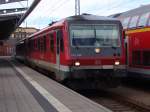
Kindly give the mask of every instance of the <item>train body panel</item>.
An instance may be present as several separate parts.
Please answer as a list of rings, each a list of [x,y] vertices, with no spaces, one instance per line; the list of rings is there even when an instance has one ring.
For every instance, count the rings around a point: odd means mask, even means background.
[[[127,30],[128,40],[128,70],[129,74],[133,74],[134,75],[129,77],[143,78],[146,79],[150,77],[150,71],[149,73],[150,67],[150,46],[149,42],[150,40],[149,36],[150,34],[150,30],[145,31],[145,29],[149,29],[149,27],[144,27],[146,28],[142,28],[134,30],[129,31],[129,33]]]

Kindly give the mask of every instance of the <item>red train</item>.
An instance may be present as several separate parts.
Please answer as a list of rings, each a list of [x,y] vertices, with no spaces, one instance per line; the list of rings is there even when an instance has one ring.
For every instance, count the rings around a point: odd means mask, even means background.
[[[124,70],[125,59],[124,46],[122,36],[123,38],[122,29],[123,29],[120,21],[116,19],[109,18],[92,15],[86,15],[72,16],[55,23],[23,40],[19,41],[16,46],[16,58],[23,60],[30,63],[31,65],[40,67],[53,73],[54,76],[57,81],[66,82],[76,83],[80,86],[99,87],[103,86],[112,87],[118,85],[118,80],[123,76]]]
[[[150,5],[145,5],[138,8],[122,13],[117,15],[117,19],[118,17],[122,22],[126,35],[125,41],[126,51],[126,58],[127,56],[126,62],[128,66],[127,68],[128,74],[129,72],[128,76],[131,77],[141,78],[148,79],[150,78]]]

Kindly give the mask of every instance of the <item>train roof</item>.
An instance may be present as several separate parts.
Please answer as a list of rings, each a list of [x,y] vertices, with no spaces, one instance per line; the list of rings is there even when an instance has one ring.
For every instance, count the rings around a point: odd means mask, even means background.
[[[27,38],[25,39],[28,39],[36,35],[40,34],[45,31],[49,30],[51,28],[55,28],[56,26],[59,27],[63,26],[63,23],[66,21],[83,21],[87,20],[88,21],[93,21],[91,20],[96,21],[101,21],[99,20],[106,21],[120,21],[116,18],[108,17],[104,16],[100,16],[88,14],[81,14],[83,15],[72,16],[65,18],[59,21],[55,22],[49,26],[45,28],[44,28],[37,32],[31,35]]]
[[[126,17],[139,15],[150,12],[150,4],[148,5],[141,5],[140,7],[127,11],[122,13],[118,15],[119,18],[123,18]]]
[[[110,20],[114,21],[119,20],[114,18],[104,16],[100,16],[88,14],[83,14],[81,15],[73,16],[66,18],[66,20],[71,21],[77,21],[88,20],[86,21],[91,20],[96,20],[94,21],[99,20]]]
[[[65,19],[55,22],[52,24],[42,29],[37,32],[36,31],[33,35],[32,33],[29,37],[25,38],[28,39],[36,35],[40,34],[45,31],[49,30],[51,28],[55,28],[56,26],[59,27],[63,26],[63,24],[65,21]]]

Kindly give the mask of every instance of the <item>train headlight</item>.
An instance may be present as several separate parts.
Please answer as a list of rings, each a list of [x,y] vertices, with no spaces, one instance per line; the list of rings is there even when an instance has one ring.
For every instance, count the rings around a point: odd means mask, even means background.
[[[120,65],[120,62],[119,61],[115,61],[115,65]]]
[[[100,48],[95,48],[95,52],[98,53],[100,53]]]
[[[80,62],[76,61],[78,62],[75,62],[75,66],[80,66]]]

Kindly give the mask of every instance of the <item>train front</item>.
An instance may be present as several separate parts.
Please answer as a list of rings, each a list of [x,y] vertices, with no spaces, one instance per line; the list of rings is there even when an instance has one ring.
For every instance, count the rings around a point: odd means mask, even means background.
[[[71,79],[76,79],[79,83],[79,79],[82,82],[88,82],[84,84],[78,83],[81,86],[85,87],[88,83],[88,86],[94,87],[115,87],[119,85],[120,79],[123,75],[124,70],[124,55],[123,46],[122,31],[122,27],[119,21],[115,20],[108,19],[108,20],[102,18],[95,20],[90,20],[87,18],[81,21],[77,20],[75,20],[69,23],[69,32],[70,50],[71,64],[70,69],[71,75],[68,77]]]

